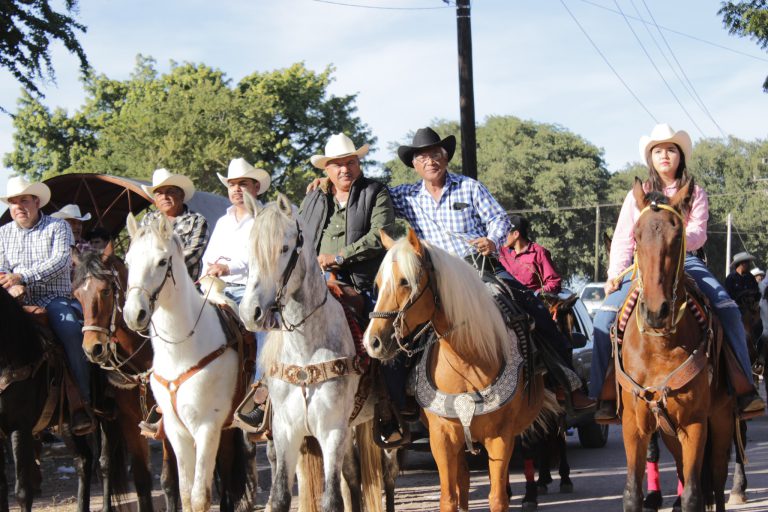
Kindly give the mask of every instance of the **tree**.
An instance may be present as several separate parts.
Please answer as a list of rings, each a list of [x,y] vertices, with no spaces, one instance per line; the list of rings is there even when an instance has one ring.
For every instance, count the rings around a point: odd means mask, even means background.
[[[14,149],[5,158],[5,165],[38,178],[71,172],[101,172],[148,180],[154,168],[163,167],[189,175],[201,190],[223,192],[216,173],[224,173],[231,158],[241,157],[271,173],[275,187],[297,200],[303,198],[306,183],[320,173],[308,164],[310,155],[321,152],[330,135],[343,131],[356,141],[376,142],[367,126],[356,116],[355,95],[334,96],[327,93],[334,69],[329,67],[318,74],[299,63],[283,70],[250,74],[235,85],[220,71],[201,64],[172,64],[169,73],[158,73],[154,59],[139,56],[131,77],[123,82],[93,73],[85,79],[86,101],[71,117],[61,110],[51,111],[37,99],[23,94],[14,123]]]
[[[7,0],[2,2],[2,9],[0,13],[0,66],[8,70],[22,85],[25,89],[36,95],[42,95],[35,82],[41,79],[55,79],[50,52],[51,41],[60,41],[69,52],[79,57],[81,70],[85,73],[89,67],[85,53],[76,37],[76,32],[86,32],[86,27],[76,21],[72,14],[76,12],[77,0],[64,0],[65,12],[58,12],[52,8],[50,0]]]
[[[746,1],[731,1],[723,2],[718,14],[723,16],[723,22],[730,34],[742,37],[748,37],[756,41],[759,47],[764,50],[768,49],[768,1],[764,0],[748,0]],[[768,76],[763,83],[763,88],[764,92],[768,92]]]

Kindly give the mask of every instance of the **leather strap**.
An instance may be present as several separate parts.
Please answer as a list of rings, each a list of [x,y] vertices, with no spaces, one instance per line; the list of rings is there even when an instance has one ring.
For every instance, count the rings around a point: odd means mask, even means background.
[[[362,374],[358,358],[357,356],[350,356],[319,363],[311,364],[306,366],[292,365],[280,363],[274,363],[268,370],[267,374],[294,385],[304,386],[316,384],[332,379],[348,375],[358,374]]]

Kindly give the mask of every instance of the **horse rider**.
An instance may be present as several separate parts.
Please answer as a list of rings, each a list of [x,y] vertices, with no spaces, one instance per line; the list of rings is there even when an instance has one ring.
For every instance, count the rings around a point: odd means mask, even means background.
[[[686,273],[693,278],[709,300],[722,325],[730,350],[725,351],[730,380],[737,396],[737,406],[741,415],[750,416],[764,413],[765,404],[753,386],[744,328],[737,305],[694,252],[703,246],[707,238],[708,200],[706,192],[696,184],[684,213],[687,252],[684,263]],[[610,328],[616,318],[618,309],[627,297],[631,283],[631,276],[622,272],[631,265],[635,248],[633,227],[640,213],[631,190],[624,200],[612,241],[608,278],[605,287],[607,297],[594,318],[594,346],[591,370],[590,395],[596,399],[600,396],[611,359]],[[640,153],[648,168],[649,176],[644,185],[646,192],[657,191],[671,198],[690,179],[686,163],[690,158],[692,149],[691,137],[683,130],[675,131],[667,124],[655,125],[650,136],[641,137],[639,145]],[[598,422],[609,422],[617,420],[616,402],[604,399],[594,417]]]
[[[753,276],[758,284],[759,285],[760,285],[765,277],[765,272],[761,269],[757,267],[755,267],[750,271]]]
[[[741,296],[746,293],[752,292],[756,295],[760,295],[758,282],[750,271],[750,264],[755,260],[754,256],[747,252],[741,252],[734,255],[731,265],[733,270],[727,276],[725,282],[725,288],[729,295],[738,301]]]
[[[410,145],[400,146],[397,151],[399,158],[406,166],[414,168],[422,181],[412,184],[400,185],[390,189],[396,215],[408,221],[418,236],[467,261],[481,271],[484,279],[500,278],[515,296],[515,300],[535,321],[536,329],[563,359],[570,353],[569,343],[557,328],[545,305],[507,272],[495,256],[507,239],[511,226],[509,218],[504,210],[483,184],[469,177],[448,172],[448,165],[455,151],[456,139],[451,135],[443,139],[430,127],[417,130]],[[407,372],[402,365],[385,366],[391,374],[387,385],[402,388]],[[594,402],[577,389],[570,394],[574,410],[583,410],[594,406]],[[566,365],[567,358],[559,362]]]
[[[70,407],[74,408],[70,421],[70,428],[75,435],[84,435],[95,431],[95,422],[90,408],[91,400],[90,378],[91,368],[82,349],[81,314],[80,304],[73,298],[70,278],[71,260],[71,248],[75,243],[71,229],[67,222],[44,214],[41,210],[50,200],[51,192],[48,186],[39,182],[28,182],[22,175],[8,179],[6,194],[0,199],[8,205],[13,222],[0,227],[0,285],[7,289],[26,287],[26,293],[31,304],[45,308],[50,328],[63,346],[69,368],[77,389],[70,390]]]
[[[82,252],[90,249],[90,244],[85,239],[83,235],[83,224],[92,218],[90,213],[81,214],[79,206],[75,204],[67,204],[59,210],[51,215],[51,217],[65,220],[69,224],[73,234],[74,242],[73,247]]]
[[[365,144],[358,148],[344,132],[330,136],[323,154],[313,155],[309,161],[315,168],[323,170],[327,178],[304,198],[298,211],[304,225],[305,244],[316,250],[318,263],[328,279],[332,273],[336,280],[345,285],[349,285],[365,298],[365,318],[372,309],[375,298],[373,288],[377,271],[386,253],[380,238],[380,230],[390,231],[394,222],[394,211],[386,186],[363,175],[360,159],[368,153],[369,145]],[[385,441],[394,441],[394,428],[388,422],[380,427]],[[264,412],[258,407],[260,414],[252,416],[248,424],[254,427],[262,422]]]
[[[172,223],[174,233],[179,236],[182,242],[185,263],[189,274],[192,279],[197,279],[200,274],[203,253],[208,242],[209,235],[207,221],[203,215],[191,211],[186,204],[193,196],[195,192],[195,187],[191,179],[181,174],[174,174],[164,168],[154,170],[151,186],[142,185],[142,189],[152,198],[156,209],[146,214],[140,222],[140,227],[148,226],[156,219],[163,215]]]
[[[527,218],[517,215],[511,215],[510,220],[511,227],[503,247],[499,248],[499,261],[503,266],[514,278],[531,291],[556,295],[562,291],[562,280],[552,261],[550,252],[542,246],[530,240],[529,230],[530,224]]]

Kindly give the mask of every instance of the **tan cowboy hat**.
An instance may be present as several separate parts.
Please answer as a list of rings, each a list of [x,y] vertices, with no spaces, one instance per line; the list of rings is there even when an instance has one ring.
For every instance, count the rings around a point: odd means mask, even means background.
[[[77,220],[82,222],[87,221],[91,219],[91,213],[86,213],[85,215],[81,215],[81,212],[79,206],[74,204],[68,204],[55,213],[51,214],[51,217],[62,219],[70,219]]]
[[[24,195],[32,195],[39,198],[40,208],[44,206],[49,202],[51,195],[50,189],[46,184],[39,182],[29,182],[22,176],[16,176],[9,179],[7,183],[6,196],[0,196],[0,200],[10,205],[8,199]]]
[[[747,252],[741,252],[734,255],[731,266],[735,266],[743,262],[754,261],[756,258]]]
[[[319,169],[325,169],[327,162],[331,160],[348,156],[355,155],[360,158],[367,154],[369,150],[369,145],[365,144],[358,149],[356,149],[352,140],[342,132],[331,136],[325,147],[325,155],[313,155],[310,159],[311,164]]]
[[[688,132],[681,130],[676,132],[669,124],[663,123],[655,126],[649,136],[642,136],[639,141],[639,150],[642,158],[649,166],[651,165],[650,156],[650,152],[653,147],[661,143],[670,142],[677,144],[681,149],[687,163],[689,161],[692,150],[692,142]]]
[[[152,181],[152,186],[148,186],[142,185],[142,189],[153,198],[155,189],[166,186],[175,186],[183,190],[184,194],[184,203],[187,203],[193,196],[195,192],[195,187],[191,179],[181,174],[174,174],[164,168],[154,170]]]
[[[233,179],[248,178],[255,180],[259,182],[259,190],[257,195],[261,195],[267,191],[271,184],[271,178],[268,172],[262,169],[254,167],[243,158],[235,158],[229,163],[227,176],[217,173],[218,177],[225,187],[228,187],[228,181]]]

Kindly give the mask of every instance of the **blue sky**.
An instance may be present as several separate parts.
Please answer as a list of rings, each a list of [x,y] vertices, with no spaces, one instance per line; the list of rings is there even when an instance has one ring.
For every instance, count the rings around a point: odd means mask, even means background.
[[[645,107],[637,102],[589,42],[560,0],[473,0],[472,13],[476,111],[478,123],[490,115],[512,115],[540,122],[558,123],[605,150],[606,163],[612,172],[637,159],[637,142],[658,120],[689,131],[694,140],[726,134],[749,140],[767,137],[768,97],[760,88],[768,70],[768,55],[750,41],[728,36],[717,13],[719,0],[564,0],[568,8]],[[170,60],[201,62],[224,71],[234,82],[251,72],[282,68],[300,60],[317,71],[332,63],[337,69],[331,91],[337,94],[358,93],[359,114],[378,137],[377,160],[390,159],[389,142],[403,142],[407,133],[436,119],[459,118],[455,9],[438,0],[337,0],[341,3],[386,7],[391,9],[358,8],[314,0],[229,0],[222,2],[194,0],[79,0],[79,18],[89,29],[80,39],[93,67],[113,78],[128,78],[138,53],[155,57],[161,70],[168,69]],[[44,86],[46,105],[75,111],[84,99],[77,73],[77,61],[57,46],[53,58],[58,83]],[[661,29],[671,51],[667,50],[655,25],[629,21],[669,85],[660,77],[618,11],[617,4],[627,15],[649,17],[646,5],[659,25],[693,37]],[[6,73],[0,72],[0,102],[13,110],[20,86]],[[0,153],[9,152],[12,144],[12,126],[8,116],[0,116]],[[663,57],[680,63],[701,101],[694,100]],[[9,170],[0,170],[0,188],[4,189]],[[660,53],[646,27],[665,51]],[[670,91],[670,86],[681,102],[681,108]]]

